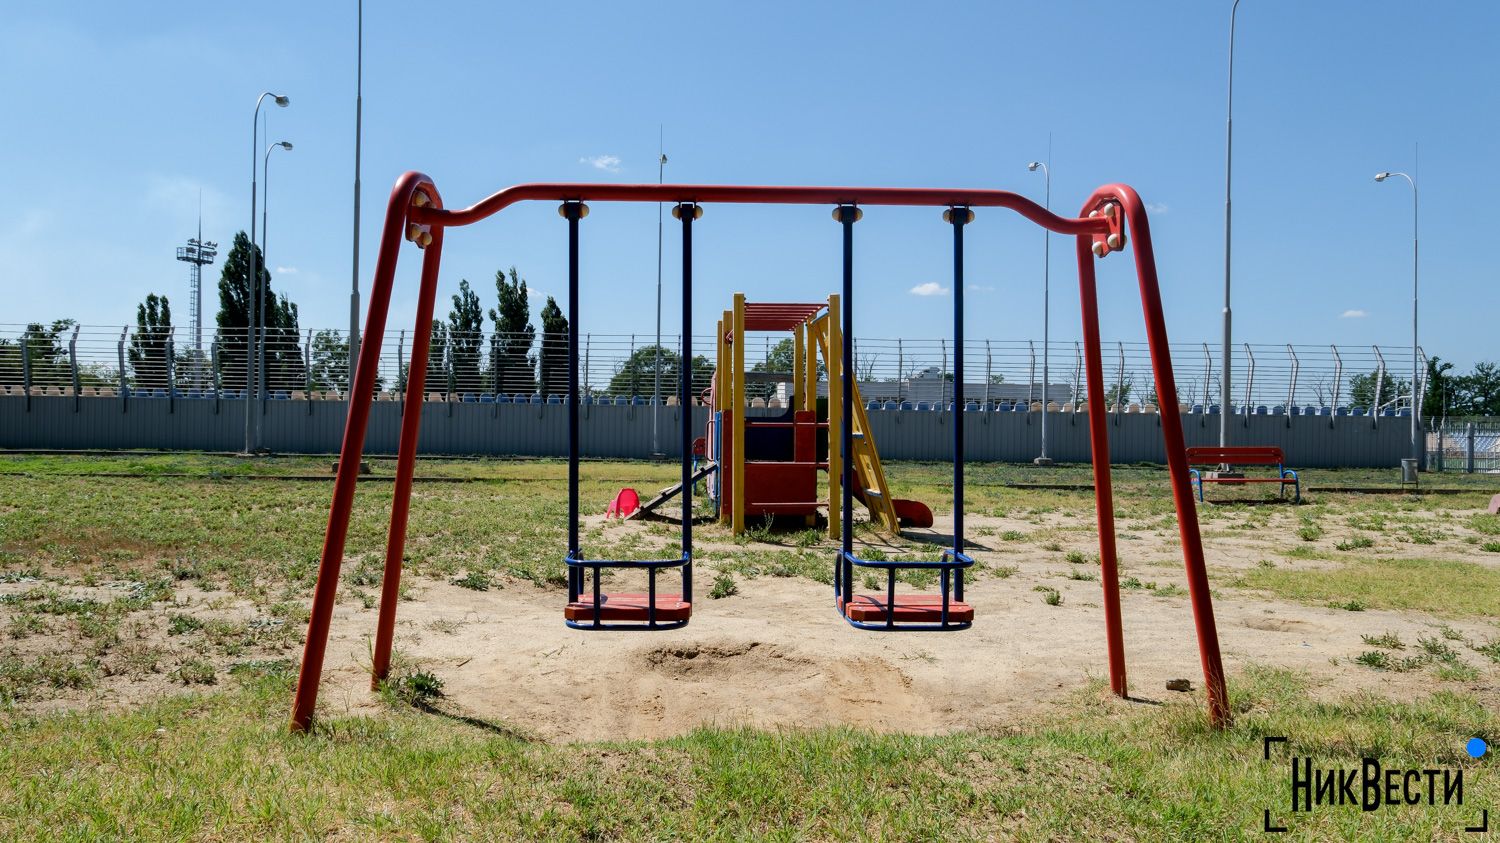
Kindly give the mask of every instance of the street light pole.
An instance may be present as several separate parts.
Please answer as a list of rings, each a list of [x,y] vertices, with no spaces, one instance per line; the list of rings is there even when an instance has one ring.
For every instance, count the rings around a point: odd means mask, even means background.
[[[257,100],[253,118],[252,145],[252,164],[251,221],[249,241],[250,250],[249,261],[250,276],[247,280],[247,291],[249,315],[247,326],[245,400],[245,453],[254,453],[258,443],[256,439],[258,428],[255,422],[255,328],[257,317],[257,292],[259,288],[259,268],[256,250],[256,220],[257,178],[260,153],[259,144],[259,112],[264,99],[269,96],[280,108],[289,105],[289,97],[264,91]]]
[[[1037,465],[1050,465],[1054,462],[1047,453],[1048,405],[1048,386],[1050,382],[1049,360],[1050,356],[1050,232],[1044,229],[1044,306],[1043,331],[1044,339],[1041,433],[1041,454],[1032,461]],[[1050,211],[1050,151],[1051,143],[1049,135],[1049,162],[1034,161],[1028,164],[1028,170],[1034,172],[1040,169],[1045,176],[1045,200],[1044,207]]]
[[[1376,182],[1382,182],[1389,178],[1398,176],[1407,180],[1412,189],[1413,213],[1413,295],[1412,318],[1412,378],[1410,387],[1411,393],[1411,454],[1421,468],[1422,452],[1419,436],[1419,409],[1417,401],[1417,388],[1419,372],[1418,319],[1418,265],[1419,246],[1418,235],[1419,203],[1417,183],[1411,176],[1402,172],[1387,172],[1378,173],[1375,177]]]
[[[267,311],[265,298],[266,286],[262,282],[259,293],[259,301],[260,319],[257,326],[258,367],[260,374],[257,393],[260,403],[255,414],[255,429],[257,445],[260,440],[261,418],[267,391],[268,375],[265,362],[266,350],[266,317]],[[261,240],[260,254],[263,261],[267,261],[268,239],[269,174],[268,166],[270,153],[278,147],[289,151],[294,147],[288,141],[282,141],[271,144],[266,148],[262,161],[261,169],[262,179],[261,228],[260,232]]]
[[[658,416],[661,399],[661,313],[662,287],[662,250],[663,236],[662,203],[658,202],[658,249],[656,299],[656,339],[654,353],[654,378],[652,420],[652,456],[661,455],[659,443]],[[664,165],[668,162],[661,145],[660,130],[659,133],[659,184],[664,184]],[[680,365],[687,365],[687,361],[680,361]],[[688,412],[683,408],[679,408],[679,412]]]
[[[1232,356],[1231,263],[1231,230],[1232,147],[1233,59],[1236,13],[1240,0],[1234,0],[1231,9],[1229,33],[1226,140],[1224,239],[1224,292],[1220,397],[1220,428],[1219,443],[1221,447],[1228,446],[1229,414],[1231,406]]]
[[[353,198],[353,230],[350,314],[350,322],[348,338],[348,353],[346,399],[351,399],[359,345],[359,318],[360,310],[359,271],[361,172],[362,98],[362,0],[357,1],[356,125]]]

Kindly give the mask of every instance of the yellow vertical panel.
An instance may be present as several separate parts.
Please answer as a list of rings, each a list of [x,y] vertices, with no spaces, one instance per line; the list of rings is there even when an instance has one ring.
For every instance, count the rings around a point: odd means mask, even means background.
[[[828,422],[829,532],[830,538],[838,538],[841,534],[842,498],[842,457],[841,452],[842,426],[845,422],[841,415],[842,405],[842,381],[841,336],[839,331],[840,309],[839,295],[830,295],[826,323],[827,340],[825,351],[829,388],[827,418]]]

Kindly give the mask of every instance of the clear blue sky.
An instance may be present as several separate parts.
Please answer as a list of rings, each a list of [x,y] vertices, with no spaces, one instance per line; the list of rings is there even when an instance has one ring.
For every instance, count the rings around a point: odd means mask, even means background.
[[[415,168],[433,175],[449,206],[465,205],[507,185],[529,181],[655,181],[658,124],[665,126],[669,182],[999,187],[1042,197],[1042,178],[1024,168],[1053,142],[1053,205],[1074,211],[1098,183],[1132,183],[1157,212],[1152,218],[1173,340],[1217,342],[1222,284],[1223,151],[1227,0],[1126,3],[1042,1],[921,6],[895,3],[398,4],[366,4],[363,285],[367,292],[385,196],[398,173]],[[269,259],[277,287],[300,303],[303,327],[344,327],[348,315],[354,103],[354,2],[13,4],[0,31],[0,74],[6,81],[0,255],[5,323],[72,317],[87,323],[124,324],[146,292],[169,293],[185,325],[187,271],[173,250],[193,233],[202,189],[205,236],[225,244],[248,222],[251,110],[262,89],[289,93],[293,106],[269,113],[270,140],[291,139],[297,149],[272,157]],[[1421,142],[1423,347],[1462,366],[1498,356],[1495,198],[1500,196],[1494,46],[1500,39],[1500,5],[1485,3],[1242,0],[1236,60],[1235,272],[1237,340],[1403,345],[1410,340],[1410,195],[1405,183],[1373,183],[1376,170],[1413,170],[1413,142]],[[737,288],[762,301],[822,298],[837,285],[838,232],[826,208],[710,207],[697,231],[697,317],[702,331]],[[934,210],[872,210],[856,231],[859,334],[939,338],[950,331],[951,297],[910,293],[919,284],[949,285],[949,233]],[[584,227],[584,331],[646,334],[653,330],[656,208],[598,205]],[[970,336],[1003,339],[1040,338],[1041,232],[1007,213],[982,210],[969,236]],[[439,314],[464,276],[494,305],[493,271],[515,264],[532,283],[534,309],[563,290],[565,230],[553,207],[533,204],[448,236]],[[1105,337],[1135,339],[1141,322],[1127,263],[1114,258],[1102,270]],[[1067,341],[1079,334],[1070,247],[1053,239],[1053,337]],[[414,305],[414,252],[408,253],[391,325],[409,325]],[[676,312],[673,229],[667,227],[666,323]]]

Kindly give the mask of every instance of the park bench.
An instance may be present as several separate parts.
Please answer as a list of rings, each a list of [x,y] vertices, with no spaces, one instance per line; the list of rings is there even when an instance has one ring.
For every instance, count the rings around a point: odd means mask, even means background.
[[[1219,477],[1205,476],[1198,468],[1190,468],[1190,476],[1197,484],[1199,501],[1203,500],[1203,483],[1208,482],[1233,483],[1279,483],[1283,498],[1286,486],[1291,485],[1294,489],[1294,502],[1300,502],[1300,483],[1297,472],[1284,467],[1285,459],[1283,449],[1273,446],[1207,446],[1186,448],[1187,461],[1191,465],[1274,465],[1277,470],[1277,477]]]

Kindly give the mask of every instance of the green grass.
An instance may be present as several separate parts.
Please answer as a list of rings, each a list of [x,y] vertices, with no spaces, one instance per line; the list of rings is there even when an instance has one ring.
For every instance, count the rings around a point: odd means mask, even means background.
[[[251,460],[199,455],[112,457],[0,456],[0,583],[6,583],[0,679],[0,839],[374,839],[721,840],[1260,839],[1260,806],[1287,802],[1286,769],[1261,762],[1263,734],[1289,734],[1293,753],[1316,757],[1320,766],[1356,766],[1362,754],[1378,754],[1387,765],[1476,767],[1460,748],[1471,735],[1500,736],[1492,699],[1444,691],[1407,703],[1360,696],[1314,703],[1302,677],[1262,668],[1230,676],[1236,724],[1223,734],[1207,729],[1197,694],[1151,706],[1114,702],[1098,683],[1006,731],[922,736],[841,729],[767,731],[713,728],[666,740],[552,745],[525,739],[526,723],[484,723],[447,714],[440,677],[408,666],[384,689],[389,706],[352,718],[328,709],[311,736],[284,733],[290,686],[332,490],[327,457]],[[418,467],[403,579],[498,584],[516,577],[562,593],[566,467],[558,460],[423,460]],[[1308,558],[1341,562],[1333,570],[1288,564],[1252,567],[1243,584],[1292,600],[1483,617],[1500,604],[1500,572],[1464,561],[1360,559],[1291,540]],[[1089,468],[971,465],[965,506],[1035,525],[1000,538],[1056,552],[1092,533],[1093,497],[1087,490],[1013,488],[1012,483],[1089,483]],[[702,525],[699,561],[729,583],[761,576],[829,579],[831,546],[820,531],[772,524],[736,546],[718,525]],[[1419,508],[1450,518],[1429,535],[1500,536],[1497,520],[1470,514],[1488,498],[1484,484],[1458,476],[1437,476],[1466,494],[1407,500],[1312,494],[1308,511],[1330,525],[1358,510],[1359,527],[1416,536],[1406,521]],[[383,569],[392,462],[378,457],[356,500],[341,588],[370,606]],[[1324,839],[1430,839],[1473,819],[1452,809],[1365,812],[1335,809],[1295,818],[1297,834]],[[1470,642],[1441,631],[1396,655],[1383,635],[1367,639],[1381,670],[1427,670],[1445,683],[1492,683],[1500,641]],[[1176,528],[1165,471],[1155,467],[1118,467],[1114,477],[1123,542]],[[178,695],[126,711],[91,709],[38,714],[33,702],[94,693],[118,670],[176,683]],[[675,480],[674,464],[589,462],[582,467],[584,511],[597,514],[622,485],[651,490]],[[1290,509],[1223,503],[1200,509],[1204,524],[1238,536],[1295,532],[1304,521]],[[677,552],[672,529],[625,530],[616,524],[584,530],[590,553],[647,559]],[[951,476],[945,463],[891,463],[892,490],[950,513]],[[246,598],[255,614],[228,619],[186,603],[198,588]],[[1389,472],[1315,472],[1314,485],[1390,484]],[[149,621],[168,633],[175,654],[136,645],[131,625]],[[1487,774],[1466,781],[1469,802],[1493,805],[1500,790]],[[894,541],[869,557],[924,558],[930,548]],[[29,652],[42,636],[73,636],[70,652]],[[1180,596],[1180,587],[1125,577],[1122,587]],[[1043,603],[1063,605],[1059,589],[1038,586]],[[1018,565],[984,567],[997,578],[1015,576]]]
[[[671,740],[552,746],[433,713],[433,695],[365,717],[328,718],[308,737],[284,732],[288,679],[250,671],[221,692],[174,698],[130,712],[52,715],[5,726],[0,744],[0,830],[10,839],[49,839],[64,831],[76,839],[358,839],[737,840],[855,839],[928,840],[1057,839],[1260,840],[1261,808],[1289,802],[1287,767],[1262,761],[1262,735],[1289,735],[1286,755],[1312,756],[1319,767],[1357,766],[1361,754],[1377,754],[1385,765],[1465,767],[1467,805],[1493,804],[1500,789],[1461,749],[1469,735],[1500,733],[1498,716],[1469,695],[1440,691],[1421,703],[1395,703],[1369,698],[1313,703],[1295,675],[1259,669],[1231,677],[1236,724],[1222,734],[1208,730],[1195,700],[1144,708],[1108,701],[1099,684],[1076,696],[1068,716],[1002,735],[879,735],[844,729],[766,732],[747,729],[701,729]],[[1298,836],[1322,839],[1430,839],[1470,821],[1468,806],[1361,812],[1357,807],[1325,809],[1291,818]]]
[[[1424,611],[1441,617],[1460,617],[1493,615],[1500,604],[1500,570],[1468,562],[1449,560],[1377,558],[1346,563],[1333,571],[1286,568],[1255,568],[1245,572],[1244,581],[1249,587],[1267,590],[1280,597],[1317,605],[1358,603],[1365,608]]]
[[[738,587],[733,577],[727,573],[720,573],[714,580],[708,596],[713,599],[721,599],[734,595],[738,593]]]

